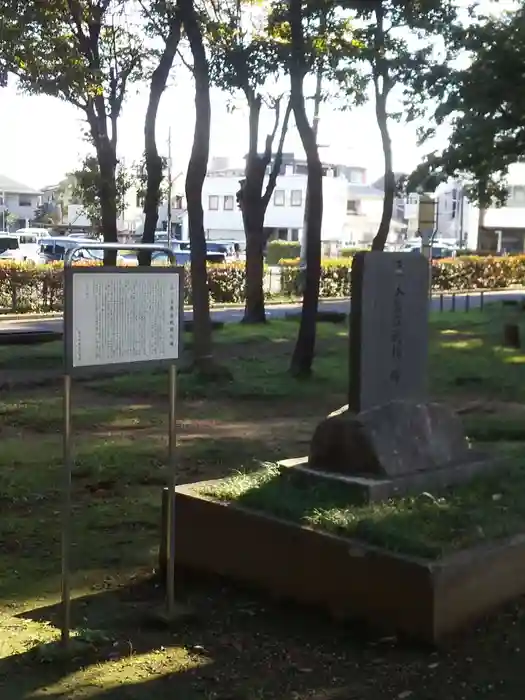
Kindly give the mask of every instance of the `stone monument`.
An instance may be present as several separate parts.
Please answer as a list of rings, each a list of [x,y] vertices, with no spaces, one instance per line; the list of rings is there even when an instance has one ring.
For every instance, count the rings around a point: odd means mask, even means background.
[[[422,400],[426,395],[428,343],[428,326],[429,308],[428,299],[429,267],[428,262],[422,255],[415,253],[393,253],[372,252],[356,254],[352,266],[352,298],[350,318],[350,368],[349,407],[356,413],[384,404],[393,399]]]
[[[425,491],[436,486],[445,486],[467,480],[492,465],[472,449],[464,434],[459,417],[446,406],[428,401],[426,392],[428,347],[428,297],[429,261],[418,253],[367,252],[355,255],[352,266],[352,296],[350,320],[350,380],[348,405],[330,415],[318,425],[311,441],[309,459],[293,465],[329,477],[354,483],[359,493],[359,500],[380,500],[393,495]]]

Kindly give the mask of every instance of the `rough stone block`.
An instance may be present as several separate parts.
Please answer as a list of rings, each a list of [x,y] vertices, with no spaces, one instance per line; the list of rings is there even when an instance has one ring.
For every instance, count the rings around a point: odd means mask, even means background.
[[[319,424],[312,438],[308,463],[310,468],[352,475],[369,475],[392,478],[419,472],[428,472],[472,460],[472,452],[463,431],[461,421],[451,409],[438,403],[425,403],[397,400],[356,414],[345,408],[334,413]]]

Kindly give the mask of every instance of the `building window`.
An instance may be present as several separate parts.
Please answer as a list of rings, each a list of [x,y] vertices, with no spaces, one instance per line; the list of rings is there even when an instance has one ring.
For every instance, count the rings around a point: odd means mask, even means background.
[[[178,195],[175,197],[174,204],[175,209],[179,210],[183,208],[183,200],[182,196]]]
[[[299,207],[302,206],[302,191],[300,190],[292,190],[291,193],[291,206]]]
[[[234,199],[233,195],[225,195],[224,198],[223,207],[225,211],[233,211],[234,207]]]
[[[283,190],[275,190],[274,195],[274,206],[284,206],[285,204],[285,191]]]
[[[279,240],[282,240],[287,241],[288,239],[288,229],[284,228],[281,228],[277,230],[277,236]]]
[[[143,208],[144,204],[144,199],[140,193],[137,193],[136,198],[136,207],[139,208]]]
[[[351,170],[349,179],[351,183],[356,184],[363,184],[364,181],[363,172],[359,170]]]
[[[19,206],[24,207],[32,206],[31,198],[26,195],[19,195]]]
[[[208,199],[208,209],[212,211],[217,211],[219,208],[219,197],[215,195],[211,195]]]
[[[294,229],[291,229],[291,240],[294,242],[298,242],[299,240],[299,229]]]
[[[525,207],[525,186],[512,186],[510,189],[509,205],[510,204],[517,207]]]
[[[347,200],[347,213],[353,214],[357,214],[358,213],[357,206],[357,201],[353,200]]]

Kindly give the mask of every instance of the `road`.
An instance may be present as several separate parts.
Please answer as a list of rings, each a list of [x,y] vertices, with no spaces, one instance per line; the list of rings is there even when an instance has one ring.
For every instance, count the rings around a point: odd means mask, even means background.
[[[483,300],[484,304],[505,300],[520,300],[525,299],[525,291],[506,292],[478,292],[466,294],[458,293],[454,295],[448,294],[434,295],[431,302],[431,308],[435,311],[443,310],[448,311],[452,310],[461,311],[479,308]],[[18,319],[0,321],[0,333],[28,331],[61,331],[63,324],[62,317],[48,318],[24,318],[23,316]],[[243,315],[243,309],[222,309],[212,310],[212,316],[214,320],[226,322],[237,322],[241,320]],[[288,313],[300,310],[301,304],[282,304],[267,307],[267,318],[282,318]],[[348,312],[350,307],[350,300],[339,300],[335,301],[321,301],[319,310],[328,311]],[[192,312],[186,311],[185,320],[191,320]]]

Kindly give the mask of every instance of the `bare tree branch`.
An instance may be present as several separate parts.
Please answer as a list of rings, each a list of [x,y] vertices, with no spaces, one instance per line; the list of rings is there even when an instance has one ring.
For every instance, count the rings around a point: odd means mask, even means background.
[[[264,207],[267,207],[276,185],[277,178],[279,174],[282,163],[282,156],[284,145],[284,143],[292,110],[292,105],[289,99],[286,109],[281,130],[277,151],[276,151],[273,165],[262,201]]]

